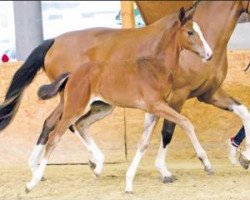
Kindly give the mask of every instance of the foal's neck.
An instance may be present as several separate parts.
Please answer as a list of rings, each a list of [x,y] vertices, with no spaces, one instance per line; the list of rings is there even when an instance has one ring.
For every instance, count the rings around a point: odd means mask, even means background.
[[[175,22],[172,27],[171,29],[165,30],[158,44],[155,55],[155,59],[161,61],[164,66],[169,69],[175,69],[173,68],[177,65],[179,58],[180,51],[181,49],[179,45],[178,38],[178,31],[179,27],[177,23],[178,22]]]

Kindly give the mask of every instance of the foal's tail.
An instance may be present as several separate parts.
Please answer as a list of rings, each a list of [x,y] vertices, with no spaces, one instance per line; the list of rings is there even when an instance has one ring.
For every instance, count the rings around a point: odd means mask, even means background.
[[[6,127],[8,126],[8,125],[14,117],[18,109],[22,95],[24,90],[33,80],[37,73],[44,65],[44,60],[47,53],[50,48],[54,43],[54,39],[50,39],[52,40],[47,40],[42,43],[42,44],[35,48],[29,56],[24,63],[17,71],[12,79],[11,83],[5,97],[5,101],[0,105],[0,130],[2,130]]]
[[[43,100],[49,99],[55,96],[62,90],[63,90],[69,77],[69,73],[64,73],[53,82],[50,84],[41,86],[39,89],[38,94],[39,98]]]

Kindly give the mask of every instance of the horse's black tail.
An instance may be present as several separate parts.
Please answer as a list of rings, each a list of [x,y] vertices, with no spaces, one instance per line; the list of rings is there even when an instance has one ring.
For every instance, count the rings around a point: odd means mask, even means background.
[[[37,73],[44,65],[44,60],[47,53],[50,48],[53,44],[54,43],[54,39],[50,39],[43,42],[42,44],[35,48],[29,56],[24,63],[17,71],[12,79],[11,83],[8,90],[6,94],[4,103],[0,105],[0,130],[2,130],[6,127],[8,126],[8,125],[14,117],[18,109],[22,94],[24,90],[33,80]]]
[[[44,100],[49,99],[53,97],[57,94],[62,90],[63,90],[69,77],[69,73],[65,73],[58,77],[53,83],[46,85],[44,85],[39,88],[38,95],[40,99]]]

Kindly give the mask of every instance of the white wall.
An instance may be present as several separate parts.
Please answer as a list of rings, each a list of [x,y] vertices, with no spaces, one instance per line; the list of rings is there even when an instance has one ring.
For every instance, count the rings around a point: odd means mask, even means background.
[[[250,22],[245,23],[237,24],[237,25],[234,31],[232,36],[231,37],[228,45],[228,49],[231,50],[237,50],[235,49],[241,50],[246,49],[250,49]]]

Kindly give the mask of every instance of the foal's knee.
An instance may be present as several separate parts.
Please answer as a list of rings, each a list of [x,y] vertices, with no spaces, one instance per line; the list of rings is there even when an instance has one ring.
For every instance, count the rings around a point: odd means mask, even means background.
[[[183,129],[188,131],[189,132],[194,132],[194,130],[195,130],[193,125],[189,119],[185,117],[184,116],[181,120],[181,124],[180,125],[182,129],[183,127]]]

